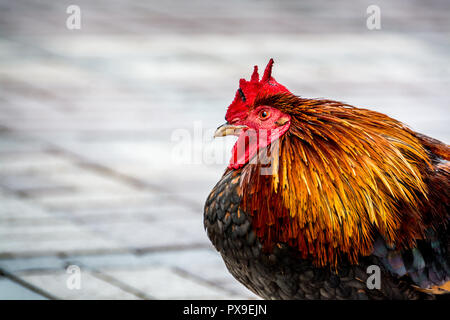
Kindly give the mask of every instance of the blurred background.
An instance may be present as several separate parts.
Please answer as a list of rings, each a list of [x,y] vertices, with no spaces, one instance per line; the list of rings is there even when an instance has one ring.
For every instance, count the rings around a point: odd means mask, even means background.
[[[446,0],[410,1],[199,1],[172,1],[78,0],[62,1],[0,0],[0,299],[256,299],[253,295],[229,275],[218,253],[212,248],[203,229],[202,215],[204,201],[226,167],[234,138],[211,140],[213,130],[223,122],[226,108],[233,99],[239,78],[249,78],[254,64],[264,68],[270,57],[275,58],[274,77],[294,93],[306,97],[324,97],[383,112],[408,124],[415,130],[446,142],[450,142],[450,62],[450,2]],[[381,30],[368,30],[368,5],[378,5],[381,16]],[[72,275],[65,270],[70,265],[78,266],[81,273],[81,289],[72,288],[67,282]],[[71,18],[70,4],[80,7],[81,29],[69,29],[66,21]]]

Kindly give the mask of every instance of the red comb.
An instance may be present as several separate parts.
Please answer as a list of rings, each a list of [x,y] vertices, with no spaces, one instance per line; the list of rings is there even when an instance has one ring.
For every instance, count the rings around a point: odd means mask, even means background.
[[[254,65],[254,70],[249,82],[244,79],[240,79],[239,84],[239,88],[236,93],[235,98],[228,108],[225,119],[230,122],[236,119],[241,119],[245,118],[250,107],[253,103],[257,95],[261,93],[269,94],[274,94],[283,92],[290,93],[290,91],[285,87],[277,82],[272,76],[272,69],[274,60],[270,59],[265,69],[262,79],[259,81],[258,67]]]
[[[274,61],[271,57],[265,69],[261,82],[265,82],[269,81],[271,77],[272,69]]]

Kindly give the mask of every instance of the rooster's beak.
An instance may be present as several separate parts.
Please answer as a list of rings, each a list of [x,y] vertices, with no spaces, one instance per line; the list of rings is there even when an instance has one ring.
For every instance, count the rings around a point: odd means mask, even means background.
[[[247,128],[247,126],[241,125],[233,125],[226,123],[217,128],[214,134],[214,138],[219,137],[227,136],[228,135],[232,135],[239,136],[243,129],[246,128]]]

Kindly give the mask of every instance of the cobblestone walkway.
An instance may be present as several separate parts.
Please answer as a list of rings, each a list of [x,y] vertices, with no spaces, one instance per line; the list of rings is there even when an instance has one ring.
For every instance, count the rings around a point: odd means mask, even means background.
[[[0,0],[0,299],[256,299],[228,274],[219,254],[214,251],[203,230],[202,207],[208,193],[218,180],[225,167],[232,139],[211,142],[211,131],[223,122],[226,107],[232,100],[240,77],[249,77],[253,64],[263,67],[271,56],[275,59],[274,76],[294,92],[307,97],[326,97],[381,111],[407,123],[416,130],[449,143],[450,77],[450,1],[436,0],[420,2],[364,1],[341,1],[334,3],[322,1],[167,1],[16,1]],[[191,144],[192,162],[174,157],[177,133],[183,129],[197,139]],[[381,8],[382,30],[370,31],[366,28],[366,7],[375,3]],[[66,9],[71,3],[81,7],[82,30],[68,30]],[[68,290],[66,267],[74,264],[81,268],[81,290]],[[201,161],[204,154],[220,154],[224,151],[221,162]],[[202,126],[205,138],[195,133],[198,126]]]

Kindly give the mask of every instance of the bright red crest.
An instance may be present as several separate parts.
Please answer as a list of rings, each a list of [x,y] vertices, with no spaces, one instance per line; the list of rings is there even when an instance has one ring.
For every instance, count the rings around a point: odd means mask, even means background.
[[[268,95],[280,93],[290,93],[290,91],[285,87],[277,82],[272,76],[273,59],[270,60],[265,69],[262,79],[259,81],[258,67],[254,65],[254,70],[249,82],[244,79],[240,79],[239,86],[234,99],[228,108],[225,118],[230,123],[234,123],[237,119],[242,120],[246,117],[250,107],[252,106],[257,95],[263,93]]]

